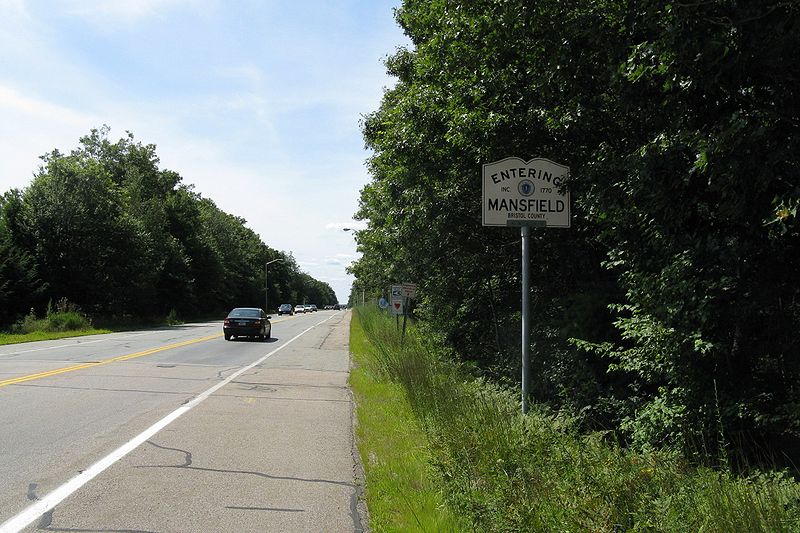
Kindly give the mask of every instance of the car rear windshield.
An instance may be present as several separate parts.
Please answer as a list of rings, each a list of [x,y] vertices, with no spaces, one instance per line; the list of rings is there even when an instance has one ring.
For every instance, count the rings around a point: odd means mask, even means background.
[[[229,317],[260,317],[260,311],[257,309],[235,309],[230,312]]]

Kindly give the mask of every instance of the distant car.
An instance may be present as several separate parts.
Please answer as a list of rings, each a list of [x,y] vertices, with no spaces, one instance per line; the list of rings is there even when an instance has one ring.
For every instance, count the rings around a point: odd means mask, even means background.
[[[298,314],[301,313],[305,314],[306,312],[306,306],[302,304],[295,305],[294,312]]]
[[[271,325],[270,321],[271,317],[266,314],[263,309],[257,308],[233,308],[224,320],[223,325],[223,331],[225,340],[227,341],[234,337],[251,337],[263,340],[271,338]]]
[[[280,305],[277,313],[279,316],[285,314],[292,315],[294,314],[294,310],[291,304],[286,303]]]
[[[310,310],[313,312],[319,311],[316,305],[314,304],[312,304],[305,307],[310,307]]]

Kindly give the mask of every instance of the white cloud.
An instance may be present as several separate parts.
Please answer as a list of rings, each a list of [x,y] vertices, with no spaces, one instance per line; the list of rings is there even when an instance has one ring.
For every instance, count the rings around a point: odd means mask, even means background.
[[[208,2],[201,0],[64,0],[65,10],[68,14],[82,18],[96,25],[103,25],[116,22],[134,23],[149,18],[162,15],[172,10],[190,6],[195,9],[208,4]]]
[[[367,221],[358,221],[352,220],[347,222],[335,222],[327,223],[325,227],[326,229],[345,230],[361,230],[366,229],[367,225]]]
[[[349,266],[352,262],[358,258],[357,254],[344,253],[340,253],[332,256],[327,257],[324,261],[326,265],[343,266]]]
[[[26,7],[25,0],[0,0],[0,12],[2,12],[4,17],[21,16],[28,17],[28,12]]]
[[[231,80],[254,87],[262,87],[267,78],[266,73],[259,67],[251,63],[246,63],[236,66],[217,67],[212,71],[217,77]]]
[[[45,100],[24,95],[10,86],[0,82],[0,162],[0,194],[10,189],[27,187],[39,165],[39,156],[58,148],[65,152],[76,145],[80,137],[89,133],[90,129],[101,124],[97,116]]]
[[[29,120],[47,120],[65,124],[84,125],[97,119],[94,116],[74,110],[70,108],[42,100],[23,95],[9,86],[0,83],[0,112],[24,116]]]

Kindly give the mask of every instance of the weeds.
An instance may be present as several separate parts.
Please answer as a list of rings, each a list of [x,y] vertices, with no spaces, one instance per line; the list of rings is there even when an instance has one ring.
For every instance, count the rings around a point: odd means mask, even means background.
[[[176,310],[173,307],[168,314],[165,320],[166,324],[171,326],[174,325],[179,325],[183,323],[179,318]]]
[[[48,305],[47,310],[44,318],[38,318],[33,307],[24,318],[12,326],[11,332],[18,334],[28,334],[38,332],[51,333],[86,330],[91,329],[91,322],[86,316],[82,314],[77,306],[69,302],[66,298],[61,298],[54,309],[51,301]]]
[[[88,335],[111,332],[105,329],[95,329],[89,319],[82,313],[78,307],[67,300],[63,298],[56,303],[55,307],[49,302],[45,317],[39,318],[33,309],[24,317],[13,325],[10,333],[0,333],[0,345],[46,340],[77,336]]]
[[[610,444],[603,434],[580,435],[569,421],[551,414],[536,405],[527,416],[520,414],[518,393],[472,377],[455,363],[444,360],[427,348],[411,327],[402,349],[393,322],[376,310],[358,309],[358,317],[373,348],[366,364],[375,375],[401,387],[432,451],[431,461],[443,483],[448,505],[457,514],[470,518],[474,529],[482,531],[544,531],[785,532],[800,531],[800,486],[783,473],[769,473],[737,478],[725,467],[717,469],[691,467],[676,451],[635,452]]]

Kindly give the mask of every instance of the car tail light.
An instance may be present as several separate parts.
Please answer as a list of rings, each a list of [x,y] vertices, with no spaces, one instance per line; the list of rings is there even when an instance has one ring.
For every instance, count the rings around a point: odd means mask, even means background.
[[[224,326],[229,326],[230,324],[230,322],[228,318],[225,318],[224,321]]]
[[[254,321],[254,326],[259,326],[259,328],[262,324],[262,320],[260,319],[258,319]]]

